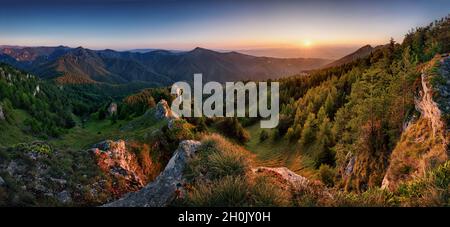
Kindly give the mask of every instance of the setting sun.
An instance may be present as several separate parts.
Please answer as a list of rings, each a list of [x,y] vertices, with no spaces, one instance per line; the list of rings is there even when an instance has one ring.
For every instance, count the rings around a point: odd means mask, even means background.
[[[310,47],[312,45],[312,41],[307,39],[303,40],[303,43],[302,43],[304,47]]]

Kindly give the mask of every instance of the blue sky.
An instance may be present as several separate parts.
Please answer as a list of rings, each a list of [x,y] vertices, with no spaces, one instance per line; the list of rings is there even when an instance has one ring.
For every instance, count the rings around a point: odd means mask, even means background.
[[[450,13],[450,1],[439,0],[423,1],[345,1],[268,1],[264,0],[222,1],[184,1],[170,0],[166,1],[124,0],[89,0],[73,1],[65,0],[51,1],[1,0],[0,17],[0,44],[37,46],[42,45],[48,46],[55,45],[82,46],[94,49],[110,48],[115,49],[152,48],[179,49],[189,49],[199,46],[215,49],[289,48],[309,48],[323,46],[358,46],[366,44],[385,44],[391,36],[400,41],[405,33],[413,27],[424,25]]]

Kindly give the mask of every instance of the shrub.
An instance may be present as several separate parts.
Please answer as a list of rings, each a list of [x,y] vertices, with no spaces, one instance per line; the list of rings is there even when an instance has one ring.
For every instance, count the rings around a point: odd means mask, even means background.
[[[25,143],[21,143],[14,146],[14,149],[19,150],[25,152],[34,152],[40,154],[47,154],[47,155],[52,153],[52,148],[48,144],[40,142],[34,142],[29,144]]]
[[[329,166],[330,165],[322,164],[319,168],[319,172],[318,172],[320,180],[326,185],[332,187],[330,186],[334,186],[334,183],[335,173],[334,169]]]
[[[432,170],[426,173],[424,177],[415,180],[411,182],[401,184],[396,191],[396,193],[400,198],[402,205],[407,206],[450,206],[450,161],[447,162]]]
[[[266,130],[262,130],[260,133],[260,138],[259,136],[260,142],[262,142],[268,139],[269,138],[269,134]]]
[[[430,175],[431,179],[433,179],[435,185],[440,188],[444,189],[448,189],[448,188],[450,184],[450,161],[447,161],[447,162],[443,164],[438,167],[433,171],[431,171]]]
[[[170,123],[171,125],[164,126],[163,129],[164,134],[170,142],[174,142],[174,144],[178,145],[178,143],[182,140],[191,139],[195,139],[194,126],[189,123],[186,120],[182,119],[180,120],[175,120]]]
[[[243,127],[240,123],[237,118],[226,118],[221,121],[221,122],[219,126],[224,133],[228,136],[237,140],[241,143],[245,143],[249,141],[250,139],[250,134]]]

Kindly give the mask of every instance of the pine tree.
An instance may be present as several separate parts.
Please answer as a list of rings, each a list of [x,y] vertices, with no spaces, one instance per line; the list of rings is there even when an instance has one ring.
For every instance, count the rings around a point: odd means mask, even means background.
[[[301,134],[300,141],[299,141],[302,146],[306,146],[314,141],[316,137],[316,117],[314,113],[310,113],[307,118],[302,130]]]

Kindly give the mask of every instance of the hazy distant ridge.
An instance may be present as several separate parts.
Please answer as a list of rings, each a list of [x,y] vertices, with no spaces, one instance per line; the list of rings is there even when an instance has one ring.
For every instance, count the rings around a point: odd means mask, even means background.
[[[219,52],[197,47],[191,51],[181,52],[162,50],[153,50],[145,49],[130,51],[100,50],[92,50],[80,47],[76,48],[71,48],[63,46],[53,47],[12,47],[6,46],[0,48],[0,62],[4,62],[24,70],[32,72],[44,78],[56,78],[65,82],[78,82],[89,83],[93,82],[124,83],[136,81],[145,81],[158,83],[164,85],[181,80],[191,80],[193,73],[203,73],[205,79],[220,82],[242,80],[259,80],[294,75],[306,70],[319,68],[331,62],[330,60],[317,58],[283,58],[257,57],[236,52]]]

